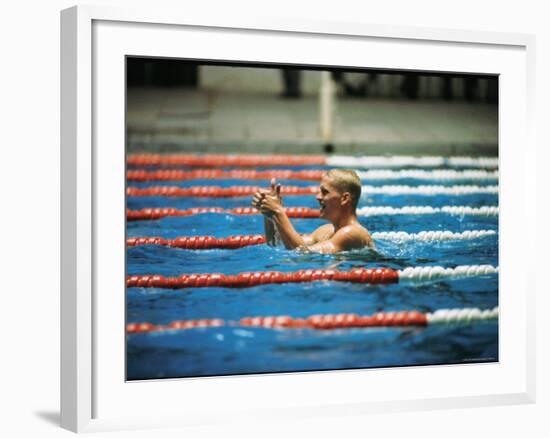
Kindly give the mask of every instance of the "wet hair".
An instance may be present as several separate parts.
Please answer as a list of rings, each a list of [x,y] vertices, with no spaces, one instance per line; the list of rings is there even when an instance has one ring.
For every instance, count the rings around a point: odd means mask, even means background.
[[[349,192],[351,196],[352,207],[356,210],[361,194],[361,180],[355,171],[350,169],[332,169],[327,171],[325,175],[332,179],[332,183],[339,193]]]

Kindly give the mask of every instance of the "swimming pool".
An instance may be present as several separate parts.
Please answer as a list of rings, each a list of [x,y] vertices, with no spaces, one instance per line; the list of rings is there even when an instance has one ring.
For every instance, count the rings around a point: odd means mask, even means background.
[[[306,327],[296,328],[259,327],[237,324],[244,317],[287,315],[295,319],[327,314],[347,314],[370,315],[380,312],[417,311],[426,314],[442,309],[493,309],[498,306],[498,273],[493,271],[479,275],[387,284],[367,284],[330,280],[260,285],[244,288],[216,287],[189,287],[176,289],[159,287],[127,287],[127,325],[144,322],[164,327],[175,321],[214,319],[224,321],[223,325],[185,329],[167,329],[127,334],[127,380],[280,372],[343,369],[498,361],[498,318],[465,323],[417,325],[402,327],[359,327],[318,330]],[[287,273],[309,269],[327,269],[347,271],[357,268],[390,268],[398,271],[410,267],[485,265],[498,266],[498,173],[494,160],[431,160],[427,157],[419,162],[382,160],[369,162],[348,158],[342,165],[356,164],[363,181],[363,195],[359,203],[359,220],[373,235],[379,254],[364,250],[333,255],[305,254],[260,244],[234,249],[191,250],[162,245],[138,245],[127,247],[127,276],[156,275],[175,277],[188,273],[236,275],[243,272],[276,271]],[[251,196],[186,196],[127,196],[127,208],[133,212],[147,208],[170,208],[185,210],[200,207],[215,207],[223,211],[182,216],[168,216],[154,220],[127,220],[127,238],[154,236],[170,239],[185,236],[212,236],[223,239],[229,236],[263,234],[263,219],[261,215],[230,213],[231,209],[250,206]],[[188,174],[178,179],[128,180],[128,188],[217,186],[223,189],[255,185],[267,187],[270,179],[236,179],[229,172],[237,167],[220,163],[221,174],[214,178]],[[285,206],[319,209],[314,195],[286,195],[284,199]],[[308,233],[325,222],[317,218],[296,218],[291,220],[299,232]],[[333,163],[289,166],[288,171],[327,170]],[[308,187],[317,185],[314,180],[281,179],[282,186]],[[172,163],[155,163],[146,168],[147,172],[175,168]],[[177,169],[189,172],[196,167],[193,163],[177,163]],[[255,166],[256,172],[283,168],[279,162],[275,166]],[[129,160],[128,172],[144,167]],[[418,234],[427,231],[451,233]]]

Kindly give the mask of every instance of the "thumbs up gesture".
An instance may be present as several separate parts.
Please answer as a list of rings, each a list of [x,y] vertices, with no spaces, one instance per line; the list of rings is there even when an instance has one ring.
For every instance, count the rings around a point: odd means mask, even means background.
[[[281,192],[281,185],[277,183],[275,178],[271,179],[270,190],[260,190],[253,196],[252,205],[256,208],[263,214],[267,216],[271,216],[280,212],[283,212],[282,199],[280,194]]]

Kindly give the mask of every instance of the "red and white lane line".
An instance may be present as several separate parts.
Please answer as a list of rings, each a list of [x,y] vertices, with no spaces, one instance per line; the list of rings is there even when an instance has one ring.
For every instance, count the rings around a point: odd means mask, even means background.
[[[199,208],[181,210],[174,208],[146,208],[139,210],[131,210],[127,209],[127,221],[142,220],[151,220],[160,219],[166,217],[184,217],[199,214],[214,213],[221,214],[244,215],[256,215],[261,213],[253,207],[240,207],[232,209],[226,209],[214,207]],[[319,209],[315,209],[302,207],[290,207],[284,209],[289,218],[319,218]]]
[[[498,186],[494,185],[488,186],[466,185],[443,186],[437,185],[424,185],[418,186],[396,185],[386,185],[382,186],[362,186],[362,194],[373,194],[396,195],[401,195],[405,194],[409,195],[457,195],[480,194],[498,194]]]
[[[490,265],[463,265],[452,268],[445,268],[438,266],[414,267],[408,267],[403,270],[398,270],[398,277],[400,282],[409,281],[413,282],[418,281],[428,281],[444,279],[456,279],[480,276],[494,274],[498,274],[500,268]]]
[[[405,179],[428,180],[440,180],[444,181],[465,180],[478,180],[487,181],[498,180],[498,170],[491,171],[483,170],[458,170],[446,169],[444,170],[370,170],[357,172],[359,177],[363,180],[388,180]]]
[[[143,170],[127,170],[127,180],[140,182],[153,181],[185,181],[199,179],[209,179],[213,180],[220,179],[257,180],[261,179],[268,180],[275,178],[279,180],[296,180],[319,181],[325,172],[320,170],[303,170],[299,171],[285,170],[272,170],[262,171],[238,169],[234,170],[207,169],[187,170],[164,169],[151,171]],[[498,171],[476,170],[460,170],[446,169],[444,170],[376,170],[358,171],[358,176],[363,180],[394,180],[398,179],[437,180],[451,181],[456,180],[498,180]]]
[[[208,186],[178,187],[179,186],[154,186],[145,188],[131,187],[127,187],[126,194],[131,197],[144,196],[181,197],[212,197],[216,198],[237,197],[251,196],[265,187],[253,186],[234,186],[230,187]],[[281,193],[284,195],[313,195],[317,194],[319,190],[319,186],[309,186],[305,187],[293,186],[281,186]]]
[[[199,167],[240,167],[279,166],[290,167],[294,166],[317,165],[338,167],[361,168],[398,167],[439,167],[443,166],[458,167],[493,168],[498,167],[498,157],[455,157],[433,156],[363,156],[359,157],[349,156],[295,155],[252,155],[246,154],[224,155],[206,154],[202,155],[196,154],[175,154],[171,155],[151,154],[132,154],[127,157],[127,164],[135,166],[176,166]]]
[[[412,241],[423,242],[449,241],[464,240],[471,240],[489,236],[496,235],[496,231],[492,230],[468,230],[461,232],[441,231],[438,230],[434,231],[422,231],[418,233],[396,232],[375,232],[371,234],[372,238],[376,240],[386,240],[398,242]]]
[[[414,206],[397,208],[384,206],[378,207],[362,207],[357,210],[358,216],[389,215],[415,215],[436,214],[441,213],[459,216],[469,215],[490,216],[498,216],[499,212],[499,208],[495,206],[486,206],[477,208],[466,206],[445,206],[440,208],[425,206]],[[240,207],[232,209],[226,209],[215,207],[204,207],[181,210],[174,208],[146,208],[139,210],[127,210],[127,221],[140,220],[154,220],[166,217],[182,217],[209,213],[239,215],[259,215],[259,211],[251,207]],[[303,207],[291,207],[284,210],[290,218],[319,218],[319,210],[317,209]]]
[[[443,213],[445,214],[462,216],[463,215],[490,216],[498,216],[499,212],[499,206],[493,206],[472,207],[468,206],[445,206],[441,207],[421,206],[407,206],[398,208],[386,206],[380,206],[376,207],[362,207],[357,210],[357,215],[362,216],[387,215],[422,215]]]
[[[264,155],[242,154],[174,154],[169,155],[161,154],[130,154],[127,158],[128,165],[143,166],[176,166],[199,167],[246,167],[269,166],[294,166],[317,165],[326,165],[326,160],[324,156],[318,155],[309,155],[305,156],[295,155]]]
[[[490,168],[498,168],[498,158],[494,157],[454,157],[432,156],[365,156],[361,157],[343,156],[331,156],[326,158],[326,165],[336,167],[362,168],[405,167],[440,167],[444,166],[455,167]]]
[[[126,194],[133,197],[140,196],[185,197],[239,197],[250,196],[265,188],[257,186],[233,186],[229,187],[209,186],[177,187],[179,186],[157,186],[141,188],[132,186],[127,188]],[[401,185],[392,185],[376,186],[366,185],[362,187],[362,194],[405,195],[457,195],[480,194],[498,194],[498,186],[456,185],[452,186],[430,185],[413,186]],[[313,195],[317,194],[319,190],[319,186],[309,186],[305,187],[293,186],[281,186],[281,193],[284,195]]]
[[[218,273],[201,273],[183,274],[177,277],[165,277],[161,275],[137,275],[127,276],[126,287],[178,289],[210,287],[243,288],[258,286],[267,284],[300,283],[326,280],[368,284],[388,284],[402,282],[418,282],[444,280],[474,277],[494,274],[498,274],[498,268],[490,265],[466,265],[453,268],[445,268],[440,266],[410,267],[400,270],[388,268],[355,268],[349,271],[340,271],[332,269],[309,269],[292,272],[265,271],[251,272],[242,272],[235,275],[226,275]]]
[[[268,180],[275,178],[279,180],[295,180],[318,181],[322,178],[324,171],[318,170],[304,170],[300,171],[284,170],[271,170],[263,171],[238,169],[225,171],[218,169],[205,169],[187,170],[164,169],[155,171],[137,170],[131,170],[127,171],[127,181],[182,181],[198,179],[228,179],[251,180],[263,179]]]
[[[159,237],[136,237],[127,239],[127,246],[132,247],[144,245],[158,245],[186,249],[200,250],[205,249],[236,249],[248,246],[267,243],[263,235],[238,235],[236,236],[230,236],[226,238],[218,238],[211,236],[183,236],[172,239],[166,239]]]
[[[127,246],[132,247],[144,245],[158,245],[186,249],[200,250],[205,249],[237,249],[248,246],[265,244],[266,242],[264,235],[236,235],[223,238],[217,238],[213,236],[181,236],[174,239],[167,239],[160,237],[135,237],[127,239]],[[468,240],[476,239],[497,234],[495,230],[468,230],[463,232],[439,231],[424,231],[417,233],[395,232],[375,232],[371,234],[372,238],[376,240],[387,240],[397,242],[406,242],[410,241],[425,242],[440,242],[445,241]]]
[[[177,320],[165,325],[157,325],[147,322],[129,323],[126,327],[127,334],[137,334],[154,333],[202,328],[227,326],[234,327],[254,327],[270,329],[303,329],[326,330],[357,328],[390,327],[425,326],[440,324],[470,324],[475,322],[488,321],[498,319],[500,309],[496,308],[483,310],[476,308],[450,309],[441,309],[431,313],[423,313],[416,311],[379,312],[372,315],[344,314],[322,314],[301,318],[294,318],[286,315],[276,316],[267,316],[245,317],[237,321],[219,319]]]

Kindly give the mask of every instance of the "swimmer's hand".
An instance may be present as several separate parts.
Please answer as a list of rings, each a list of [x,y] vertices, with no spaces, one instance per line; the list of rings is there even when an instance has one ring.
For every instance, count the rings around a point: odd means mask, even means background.
[[[259,209],[261,213],[269,217],[281,214],[284,214],[284,209],[280,200],[278,197],[269,195],[262,194],[261,203],[260,201]]]
[[[260,190],[253,195],[252,205],[257,209],[263,214],[268,216],[272,216],[278,213],[283,212],[282,199],[280,194],[281,190],[281,185],[276,183],[276,179],[274,177],[271,181],[271,186],[270,190]]]
[[[271,188],[270,195],[274,196],[278,199],[282,206],[282,203],[283,205],[281,194],[281,185],[277,183],[275,178],[272,178],[270,184],[271,184]]]

